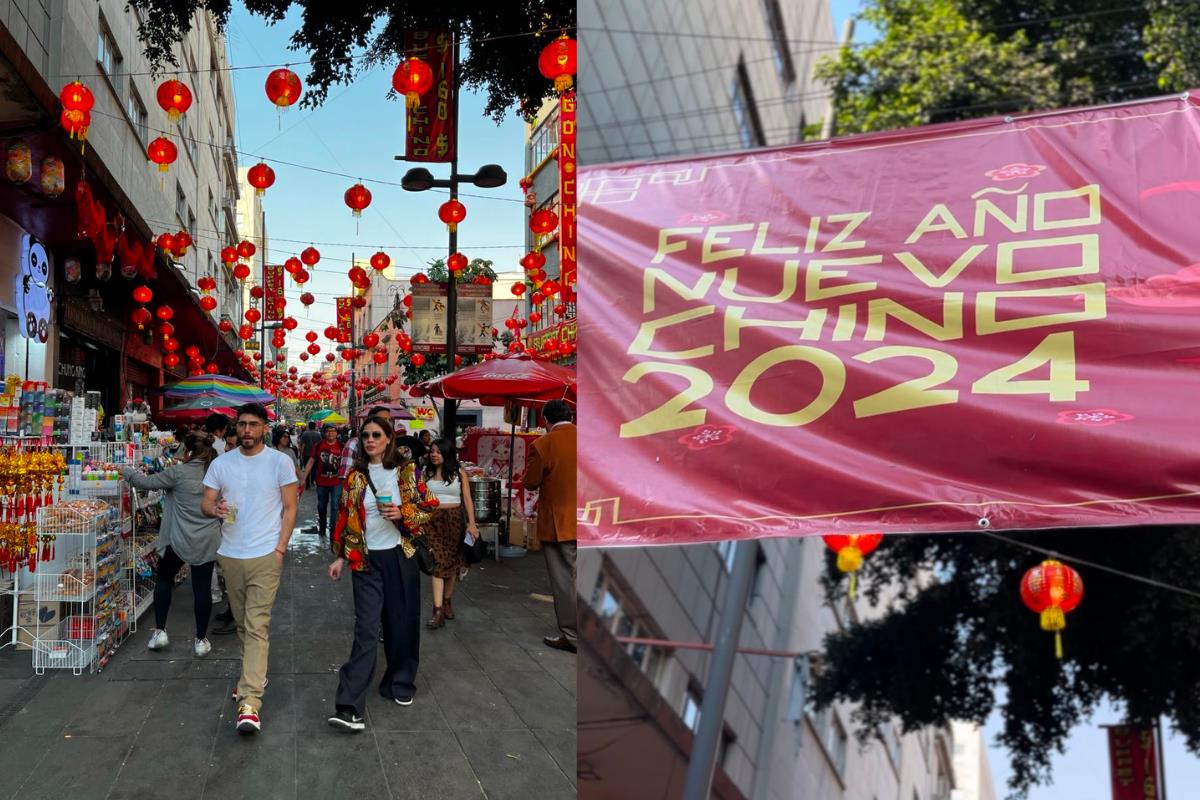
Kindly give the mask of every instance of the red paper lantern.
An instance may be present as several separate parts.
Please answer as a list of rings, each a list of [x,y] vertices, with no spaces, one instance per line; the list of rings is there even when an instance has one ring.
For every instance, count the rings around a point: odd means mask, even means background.
[[[215,310],[218,304],[216,298],[210,295],[205,295],[200,298],[199,303],[202,310],[210,313]]]
[[[279,68],[271,72],[266,79],[265,90],[268,98],[281,109],[293,105],[301,96],[303,89],[302,84],[298,76],[288,68]]]
[[[530,296],[530,301],[532,305],[537,306],[541,305],[545,299],[544,295],[539,291],[534,291]]]
[[[153,298],[152,290],[146,286],[138,286],[133,291],[132,295],[135,302],[145,305],[151,302]]]
[[[324,331],[325,337],[331,341],[337,340],[340,332],[339,327],[330,324]]]
[[[1082,578],[1074,569],[1052,558],[1027,571],[1022,579],[1020,589],[1021,599],[1030,610],[1040,614],[1041,629],[1055,633],[1056,657],[1063,658],[1061,636],[1061,630],[1065,628],[1065,614],[1075,609],[1082,599],[1084,590]]]
[[[410,280],[410,283],[414,285],[421,284],[428,284],[430,279],[425,273],[415,273]]]
[[[233,273],[235,278],[244,283],[244,281],[250,276],[250,267],[243,263],[238,263],[233,269]]]
[[[291,331],[295,330],[298,326],[298,322],[295,318],[291,317],[285,317],[282,321],[282,325],[287,331]]]
[[[309,353],[305,352],[301,352],[298,357],[303,361],[307,361],[310,357]]]
[[[369,332],[364,337],[363,341],[366,348],[374,348],[379,343],[380,339],[379,335],[374,332]]]
[[[837,566],[840,571],[851,575],[849,594],[854,597],[855,573],[861,568],[863,556],[873,551],[881,543],[883,535],[879,533],[866,533],[868,534],[826,535],[822,537],[825,543],[829,548],[837,553]]]
[[[357,183],[344,192],[344,202],[352,211],[354,217],[361,217],[361,211],[370,205],[372,198],[370,191],[361,183]]]
[[[426,361],[425,356],[421,353],[414,353],[410,358],[410,363],[415,367],[420,367],[424,365]]]
[[[526,287],[524,283],[515,283],[511,288],[512,294],[518,297],[522,296],[526,292]]]
[[[275,174],[272,168],[263,162],[259,162],[248,170],[247,179],[250,185],[254,187],[256,196],[262,196],[265,192],[275,181]]]
[[[164,365],[169,368],[174,368],[178,366],[180,362],[179,356],[174,353],[168,353],[163,358]]]
[[[304,265],[311,267],[318,263],[320,259],[320,253],[316,248],[311,246],[301,251],[300,258]]]
[[[86,140],[87,134],[91,121],[90,111],[80,111],[64,110],[60,116],[60,126],[69,133],[70,138],[82,141]]]
[[[189,88],[180,81],[172,79],[165,81],[159,85],[156,95],[158,103],[163,110],[167,112],[169,120],[173,123],[177,123],[180,118],[190,107],[193,101],[193,97]]]
[[[294,281],[299,285],[302,285],[308,281],[310,277],[308,272],[304,270],[301,270],[293,276]]]
[[[205,274],[200,277],[197,282],[197,287],[202,291],[206,292],[215,290],[217,285],[215,279],[210,275]]]
[[[305,339],[310,342],[315,342],[319,338],[318,334],[314,331],[310,331],[305,334]]]
[[[308,353],[315,356],[319,353],[321,349],[319,345],[312,343],[306,348]]]
[[[250,259],[256,254],[256,246],[251,242],[244,240],[237,245],[237,252],[240,257],[244,259]]]
[[[148,144],[147,151],[148,158],[157,165],[160,172],[165,172],[169,170],[169,166],[177,159],[178,151],[174,143],[163,137],[158,137]]]
[[[551,280],[546,280],[539,289],[546,297],[550,297],[560,292],[562,287],[557,281]]]
[[[238,336],[243,340],[247,341],[253,338],[255,332],[252,325],[248,324],[242,324],[238,330]]]
[[[131,319],[137,326],[138,330],[144,330],[146,325],[151,322],[152,316],[149,310],[143,307],[139,307],[134,310],[131,315]]]
[[[172,352],[178,350],[179,346],[178,340],[169,338],[163,341],[162,347],[165,352]]]
[[[218,327],[221,332],[226,334],[232,331],[232,324],[230,320],[226,318],[227,319],[221,319],[218,324]]]
[[[458,252],[456,252],[447,258],[447,266],[450,272],[458,272],[464,270],[468,265],[468,260],[466,256]]]
[[[325,357],[326,361],[329,362],[333,362],[336,358],[334,354],[332,353],[327,353]]]
[[[218,366],[214,363],[209,363],[206,367],[206,372],[210,374],[218,374],[219,370]]]
[[[539,312],[535,311],[529,314],[529,319],[531,323],[536,324],[542,320],[542,316]]]
[[[405,295],[402,299],[402,303],[406,308],[410,308],[412,303],[412,295]]]
[[[466,216],[466,209],[464,205],[456,199],[451,199],[442,204],[439,208],[438,213],[439,219],[446,224],[451,232],[456,231],[458,223],[462,222]]]
[[[554,306],[553,311],[557,316],[561,317],[565,315],[567,311],[566,304],[558,304]]]
[[[170,252],[175,248],[174,235],[169,233],[164,233],[157,236],[156,243],[159,248],[165,252]]]
[[[520,260],[520,264],[526,271],[539,269],[545,265],[546,261],[545,256],[539,251],[534,250],[528,253]]]
[[[237,261],[238,255],[236,248],[229,246],[222,249],[220,256],[222,262],[226,264],[232,264]]]
[[[296,273],[297,273],[303,269],[303,264],[297,257],[290,257],[285,261],[284,266],[285,271],[294,277]]]
[[[370,264],[372,268],[379,272],[381,272],[389,267],[391,262],[390,258],[386,253],[379,251],[372,255],[370,260]]]
[[[161,305],[156,309],[155,314],[161,321],[167,321],[173,318],[173,309],[167,305]]]
[[[365,307],[366,303],[366,298],[362,296],[356,296],[352,298],[351,303],[355,309],[361,309]]]
[[[558,217],[551,209],[542,209],[533,213],[530,218],[529,227],[532,232],[539,235],[545,235],[555,230],[558,226]]]
[[[185,231],[180,231],[175,234],[173,240],[173,246],[171,249],[172,253],[178,256],[185,255],[188,247],[193,244],[193,240],[189,233]]]
[[[577,71],[576,41],[564,34],[557,39],[548,44],[541,52],[538,63],[539,70],[544,77],[554,81],[556,91],[561,93],[571,88],[573,84],[572,75]]]
[[[82,141],[86,139],[91,119],[90,112],[94,105],[94,98],[90,90],[77,80],[64,86],[60,92],[59,96],[64,108],[60,116],[60,124],[69,134],[71,138]]]
[[[262,299],[265,294],[265,290],[260,286],[253,286],[249,292],[250,297],[254,299]]]
[[[387,351],[383,349],[375,351],[372,356],[374,363],[381,365],[387,361],[388,357]]]
[[[354,266],[348,270],[348,276],[352,283],[357,283],[367,277],[366,271],[362,267]]]
[[[251,307],[244,312],[244,317],[249,323],[254,324],[258,323],[261,318],[261,314],[257,308]]]
[[[419,106],[420,96],[424,94],[433,86],[433,72],[429,65],[421,59],[414,57],[409,57],[398,65],[392,76],[392,84],[397,93],[404,95],[407,109],[413,109]]]

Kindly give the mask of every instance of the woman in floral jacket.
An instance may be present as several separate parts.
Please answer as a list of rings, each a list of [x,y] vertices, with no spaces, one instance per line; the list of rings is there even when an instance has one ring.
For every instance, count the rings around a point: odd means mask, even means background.
[[[391,424],[382,417],[372,416],[362,425],[354,463],[343,484],[341,508],[331,542],[335,560],[328,569],[331,580],[339,580],[347,562],[352,575],[355,615],[354,639],[350,657],[340,670],[335,713],[329,720],[330,725],[349,731],[364,731],[365,699],[373,677],[380,624],[382,618],[386,668],[378,690],[382,696],[404,707],[412,704],[416,689],[414,681],[418,667],[420,616],[420,582],[415,550],[407,535],[420,535],[420,526],[430,518],[429,509],[437,500],[419,493],[413,464],[399,454]],[[401,524],[407,533],[401,536]]]

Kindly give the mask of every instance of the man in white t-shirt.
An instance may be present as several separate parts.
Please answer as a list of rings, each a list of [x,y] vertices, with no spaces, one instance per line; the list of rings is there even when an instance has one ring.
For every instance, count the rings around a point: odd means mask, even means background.
[[[298,506],[298,482],[293,464],[285,454],[264,444],[267,427],[267,411],[261,404],[248,404],[239,408],[236,425],[239,447],[214,460],[204,479],[203,514],[223,519],[222,539],[217,558],[224,574],[228,596],[242,644],[242,671],[236,695],[239,702],[237,730],[245,735],[261,730],[260,711],[267,673],[270,617],[281,575],[284,554],[293,531]]]

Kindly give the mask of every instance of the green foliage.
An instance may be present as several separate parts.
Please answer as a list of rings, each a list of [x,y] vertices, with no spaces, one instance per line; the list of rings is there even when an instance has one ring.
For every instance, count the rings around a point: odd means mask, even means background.
[[[1003,728],[999,741],[1012,755],[1014,773],[1009,784],[1017,797],[1050,777],[1049,758],[1105,696],[1124,707],[1128,721],[1147,723],[1166,715],[1193,751],[1200,750],[1200,615],[1200,600],[1082,565],[1075,565],[1085,582],[1085,599],[1067,619],[1064,661],[1055,659],[1052,635],[1040,630],[1038,618],[1019,599],[1021,575],[1044,556],[983,533],[888,537],[865,561],[859,576],[859,592],[885,613],[825,638],[824,668],[816,681],[816,699],[821,705],[839,699],[859,704],[855,717],[866,732],[897,716],[907,730],[957,719],[984,723],[1000,696]],[[1200,548],[1195,527],[1129,527],[1002,534],[1061,554],[1065,559],[1078,558],[1200,592]],[[831,601],[843,588],[831,557],[825,587]]]
[[[1150,21],[1145,30],[1146,51],[1145,56],[1146,63],[1152,68],[1158,70],[1158,85],[1166,91],[1180,91],[1200,86],[1200,3],[1196,0],[1178,0],[1151,3]]]
[[[475,258],[470,261],[465,269],[459,271],[457,277],[457,283],[470,283],[481,277],[485,277],[494,283],[497,276],[492,267],[493,262],[485,259]],[[449,272],[444,259],[438,259],[430,262],[425,272],[432,283],[447,283],[449,279]]]
[[[576,17],[573,0],[507,0],[503,2],[468,1],[448,3],[363,0],[347,3],[332,3],[321,0],[244,0],[247,10],[273,23],[282,21],[294,5],[302,10],[302,26],[292,35],[290,47],[312,59],[301,104],[314,108],[324,102],[332,85],[350,83],[359,70],[381,63],[394,65],[403,54],[404,31],[450,29],[471,42],[460,66],[460,84],[478,89],[487,88],[489,100],[484,113],[499,122],[511,107],[518,106],[526,116],[535,113],[543,98],[553,95],[553,87],[537,70],[537,57],[543,47],[563,31],[573,33]],[[178,64],[172,50],[192,28],[197,10],[208,10],[223,31],[231,12],[231,0],[127,0],[127,5],[143,12],[138,34],[147,57],[158,71]],[[365,54],[367,58],[355,60],[355,54]],[[539,31],[539,36],[520,34]]]

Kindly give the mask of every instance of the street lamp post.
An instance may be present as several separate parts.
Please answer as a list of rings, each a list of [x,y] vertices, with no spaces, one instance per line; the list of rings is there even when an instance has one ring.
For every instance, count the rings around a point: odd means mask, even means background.
[[[456,144],[451,162],[451,175],[449,179],[434,179],[429,170],[421,167],[412,168],[402,177],[401,186],[407,191],[424,191],[433,188],[449,188],[451,200],[457,200],[459,183],[469,183],[482,188],[496,188],[504,185],[508,177],[501,166],[494,164],[485,165],[473,174],[459,174],[458,169],[458,148]],[[448,270],[446,351],[448,369],[452,371],[456,353],[457,297],[456,276]],[[446,398],[443,409],[443,437],[453,442],[456,434],[457,402]],[[458,91],[456,86],[453,94],[452,111],[453,123],[456,137],[458,128]],[[455,225],[449,232],[448,256],[457,252],[457,231]],[[458,44],[455,40],[453,74],[457,82],[459,70]],[[401,156],[395,156],[395,160],[406,160]]]

